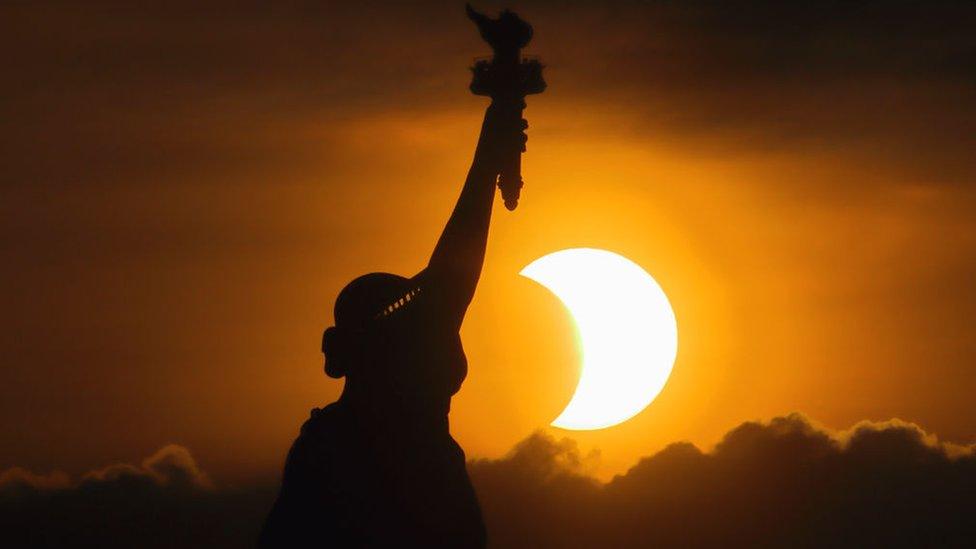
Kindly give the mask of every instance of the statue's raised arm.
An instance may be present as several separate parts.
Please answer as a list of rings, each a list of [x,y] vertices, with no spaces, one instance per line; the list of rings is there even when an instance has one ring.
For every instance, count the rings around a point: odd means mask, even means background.
[[[522,185],[521,174],[521,155],[525,148],[527,123],[522,117],[525,95],[542,92],[546,87],[541,75],[542,66],[538,61],[523,59],[520,50],[531,40],[532,26],[507,9],[495,20],[477,12],[467,5],[468,16],[475,22],[483,39],[493,48],[493,59],[477,61],[472,68],[473,78],[470,88],[475,94],[490,96],[493,100],[486,112],[473,162],[458,201],[432,255],[427,269],[418,276],[418,282],[439,292],[451,318],[459,325],[472,298],[482,269],[496,183],[501,190],[506,207],[511,210],[516,207]]]
[[[486,251],[488,233],[497,179],[511,150],[524,150],[527,137],[523,131],[528,125],[523,119],[512,119],[509,113],[494,103],[487,108],[474,158],[456,205],[437,243],[426,269],[416,277],[419,284],[427,292],[435,293],[451,319],[459,326],[472,299],[482,270]]]

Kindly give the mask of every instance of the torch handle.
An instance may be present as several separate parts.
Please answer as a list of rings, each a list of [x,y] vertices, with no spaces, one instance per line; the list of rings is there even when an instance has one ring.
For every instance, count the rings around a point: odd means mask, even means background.
[[[520,138],[521,132],[521,122],[525,105],[523,97],[517,97],[499,102],[499,106],[503,108],[505,124],[512,129],[511,134],[512,138],[511,147],[503,161],[499,174],[498,185],[506,208],[511,211],[517,207],[523,182],[521,175],[521,157],[523,150],[523,145]]]

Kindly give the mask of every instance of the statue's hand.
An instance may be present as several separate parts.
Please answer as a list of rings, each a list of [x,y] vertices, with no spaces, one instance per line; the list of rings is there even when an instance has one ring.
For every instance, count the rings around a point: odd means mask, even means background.
[[[528,138],[525,131],[528,127],[527,121],[521,117],[521,111],[525,104],[523,100],[516,104],[507,104],[494,102],[489,106],[486,112],[476,153],[476,159],[486,164],[493,171],[499,171],[506,160],[526,150],[526,143]]]

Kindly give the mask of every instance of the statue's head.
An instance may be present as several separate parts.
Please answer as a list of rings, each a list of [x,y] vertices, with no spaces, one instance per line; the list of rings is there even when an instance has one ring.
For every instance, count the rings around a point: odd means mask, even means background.
[[[376,329],[377,321],[389,307],[409,291],[409,279],[391,273],[371,273],[356,278],[343,288],[336,300],[334,308],[335,325],[325,330],[322,341],[322,351],[325,356],[325,371],[330,377],[340,378],[348,374],[350,369],[367,360],[371,333]]]
[[[476,24],[483,39],[492,47],[495,52],[509,52],[516,51],[526,46],[532,38],[533,32],[532,26],[510,10],[503,10],[497,19],[492,19],[474,10],[470,4],[466,4],[466,11],[469,18]]]

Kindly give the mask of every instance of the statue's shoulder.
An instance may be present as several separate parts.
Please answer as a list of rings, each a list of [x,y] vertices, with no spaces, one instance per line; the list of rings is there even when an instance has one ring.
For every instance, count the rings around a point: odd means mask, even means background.
[[[305,437],[323,435],[335,430],[337,425],[346,414],[343,406],[339,402],[335,402],[320,408],[313,408],[310,412],[310,416],[301,427],[301,436]]]
[[[298,436],[293,443],[289,455],[289,461],[296,464],[320,460],[324,452],[328,451],[339,440],[343,437],[343,433],[347,430],[342,419],[344,415],[342,408],[334,403],[320,408],[315,408],[311,410],[309,418],[302,425]]]

